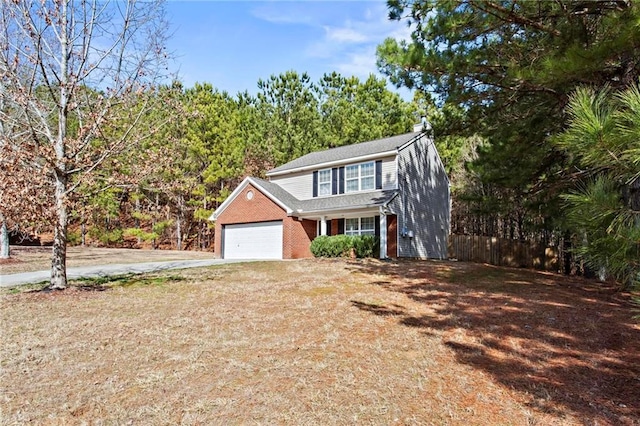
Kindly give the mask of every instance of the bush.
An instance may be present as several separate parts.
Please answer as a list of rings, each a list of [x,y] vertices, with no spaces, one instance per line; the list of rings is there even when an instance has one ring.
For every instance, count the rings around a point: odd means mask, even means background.
[[[76,246],[81,244],[82,239],[82,235],[80,230],[68,230],[67,235],[67,243],[71,246]]]
[[[141,229],[137,228],[128,228],[123,231],[123,237],[133,237],[138,238],[145,242],[149,242],[153,240],[158,238],[158,234],[154,232],[147,232]]]
[[[379,247],[378,240],[375,236],[371,235],[363,235],[359,236],[353,237],[353,246],[355,250],[356,257],[361,258],[378,257],[379,251]]]
[[[98,227],[94,227],[89,230],[89,236],[100,241],[104,245],[108,246],[110,245],[122,243],[123,239],[123,229],[106,230]]]
[[[369,235],[357,236],[338,235],[334,236],[319,236],[313,240],[310,247],[312,254],[316,257],[327,257],[331,258],[340,257],[350,257],[352,249],[354,250],[356,257],[360,258],[369,257],[374,257],[378,251],[377,237]]]

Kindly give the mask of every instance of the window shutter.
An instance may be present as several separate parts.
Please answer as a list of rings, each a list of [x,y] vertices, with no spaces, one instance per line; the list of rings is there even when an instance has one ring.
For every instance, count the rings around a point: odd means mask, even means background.
[[[337,234],[340,235],[344,234],[345,230],[345,219],[338,219],[338,230]]]
[[[332,225],[332,219],[331,221],[330,219],[326,221],[326,229],[327,235],[331,236],[332,234],[332,229],[331,231]]]
[[[313,189],[312,191],[313,197],[317,197],[318,195],[318,171],[314,171],[313,174]]]
[[[338,193],[338,169],[336,168],[332,168],[331,175],[332,173],[332,195],[334,195]]]
[[[375,233],[375,235],[379,240],[380,236],[380,216],[375,216],[374,219]]]
[[[375,188],[378,189],[382,189],[382,161],[378,159],[375,163]]]
[[[339,170],[339,189],[338,193],[340,194],[344,194],[345,190],[345,169],[344,167],[340,167]]]

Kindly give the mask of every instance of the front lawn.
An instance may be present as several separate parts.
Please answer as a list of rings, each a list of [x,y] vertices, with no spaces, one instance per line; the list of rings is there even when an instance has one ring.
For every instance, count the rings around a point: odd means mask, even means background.
[[[536,272],[454,262],[307,260],[238,264],[133,277],[84,282],[62,292],[2,292],[1,423],[25,423],[242,424],[251,423],[304,424],[584,424],[615,425],[640,423],[640,328],[628,296],[580,279]]]

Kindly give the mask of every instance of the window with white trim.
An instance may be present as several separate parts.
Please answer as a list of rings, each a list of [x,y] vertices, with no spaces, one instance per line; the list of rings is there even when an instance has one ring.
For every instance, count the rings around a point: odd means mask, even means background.
[[[332,184],[331,179],[331,169],[326,169],[318,171],[318,196],[322,196],[331,195],[332,191],[331,184]]]
[[[345,235],[375,235],[375,217],[364,217],[362,218],[349,218],[345,219]]]
[[[374,161],[353,165],[345,166],[345,192],[354,192],[358,191],[371,190],[375,188],[375,163]]]

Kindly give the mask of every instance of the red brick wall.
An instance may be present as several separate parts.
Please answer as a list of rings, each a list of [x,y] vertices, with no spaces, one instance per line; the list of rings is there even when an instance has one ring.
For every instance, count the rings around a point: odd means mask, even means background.
[[[393,258],[397,257],[397,215],[387,215],[387,257]]]
[[[299,221],[296,217],[288,217],[284,220],[283,253],[283,257],[289,259],[306,258],[313,257],[310,248],[311,241],[316,237],[316,221],[308,220]]]
[[[283,220],[283,257],[286,259],[312,257],[310,250],[310,244],[316,233],[316,222],[309,220],[298,221],[297,218],[287,216],[286,211],[275,203],[252,185],[248,185],[219,216],[216,221],[214,248],[216,257],[222,257],[222,233],[223,225]],[[255,194],[251,200],[246,199],[246,194],[250,189]]]

